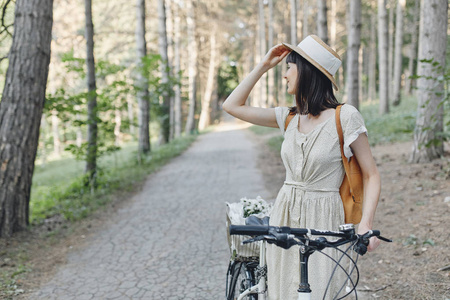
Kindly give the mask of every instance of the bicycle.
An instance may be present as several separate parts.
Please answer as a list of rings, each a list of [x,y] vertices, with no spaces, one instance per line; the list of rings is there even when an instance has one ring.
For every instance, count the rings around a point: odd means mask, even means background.
[[[235,259],[230,261],[227,273],[226,300],[241,300],[245,299],[254,300],[265,300],[267,289],[267,268],[265,259],[266,243],[274,244],[287,250],[294,245],[300,245],[300,280],[297,300],[310,300],[311,294],[310,285],[308,281],[308,260],[311,254],[326,248],[336,248],[342,255],[338,261],[329,256],[336,264],[332,276],[338,267],[344,271],[351,286],[341,298],[334,297],[333,299],[342,299],[354,293],[357,300],[356,288],[359,278],[359,271],[357,267],[358,256],[366,253],[370,238],[374,236],[385,242],[392,242],[391,240],[380,236],[380,231],[372,230],[362,235],[355,234],[355,227],[352,223],[339,226],[339,231],[329,231],[299,228],[268,226],[268,218],[260,219],[253,217],[248,217],[245,225],[230,225],[229,230],[230,235],[242,235],[255,237],[243,242],[244,244],[260,242],[260,257],[254,257]],[[340,263],[343,257],[347,257],[354,267],[348,273]],[[352,248],[358,255],[355,260],[348,253]],[[337,248],[346,244],[351,244],[345,251]],[[325,236],[339,239],[329,242]],[[356,270],[356,280],[350,278]],[[312,236],[321,236],[313,240]],[[343,285],[338,294],[343,290]],[[327,296],[325,291],[324,298]]]

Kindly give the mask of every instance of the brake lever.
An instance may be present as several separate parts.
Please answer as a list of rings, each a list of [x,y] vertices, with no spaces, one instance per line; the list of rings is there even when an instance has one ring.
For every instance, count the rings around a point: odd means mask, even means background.
[[[378,236],[377,238],[385,242],[392,242],[392,240],[387,238],[381,237],[383,236]]]
[[[365,234],[361,236],[360,235],[359,241],[353,246],[354,251],[361,255],[364,255],[367,251],[367,246],[368,246],[370,241],[368,236],[369,232]],[[385,238],[381,236],[375,236],[379,239],[385,242],[392,242],[392,240],[390,239]]]
[[[248,240],[243,241],[242,244],[247,244],[259,241],[266,240],[276,240],[276,238],[270,235],[261,235],[263,236],[258,236],[254,238],[252,238]]]

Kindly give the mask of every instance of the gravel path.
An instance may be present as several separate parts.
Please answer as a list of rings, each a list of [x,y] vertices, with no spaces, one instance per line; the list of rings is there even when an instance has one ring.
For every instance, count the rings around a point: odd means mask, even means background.
[[[225,276],[229,257],[225,227],[225,201],[234,202],[243,197],[269,196],[264,186],[262,176],[256,167],[257,149],[247,135],[244,124],[231,120],[224,123],[213,132],[201,136],[187,151],[160,170],[149,177],[141,192],[137,193],[115,216],[108,227],[88,238],[87,246],[72,252],[68,258],[68,263],[60,268],[54,277],[38,291],[30,295],[29,299],[74,299],[78,300],[89,299],[224,299]]]

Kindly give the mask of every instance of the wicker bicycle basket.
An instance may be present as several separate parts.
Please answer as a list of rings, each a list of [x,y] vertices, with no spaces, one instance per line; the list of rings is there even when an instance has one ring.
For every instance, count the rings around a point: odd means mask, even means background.
[[[253,260],[258,258],[260,253],[260,242],[251,243],[247,244],[243,244],[243,241],[253,238],[251,236],[233,235],[231,236],[229,233],[229,225],[245,225],[245,219],[243,215],[243,210],[242,201],[258,201],[263,203],[268,208],[266,212],[257,214],[255,215],[261,218],[267,215],[270,211],[271,205],[258,196],[256,200],[243,198],[240,203],[227,203],[226,224],[228,241],[231,257],[234,260],[239,260],[244,261]]]
[[[260,251],[260,243],[258,242],[246,244],[242,244],[242,242],[251,238],[250,236],[234,235],[230,235],[229,230],[229,225],[244,225],[242,224],[233,224],[230,219],[230,218],[227,212],[227,217],[226,224],[228,241],[231,257],[233,260],[237,260],[244,261],[259,257]]]

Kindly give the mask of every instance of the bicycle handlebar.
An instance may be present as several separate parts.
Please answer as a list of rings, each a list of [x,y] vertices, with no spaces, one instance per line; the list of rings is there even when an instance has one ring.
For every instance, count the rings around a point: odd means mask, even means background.
[[[268,234],[269,230],[269,226],[247,225],[230,225],[230,235],[246,235],[253,236],[264,235]]]
[[[266,235],[274,232],[279,233],[284,233],[291,234],[297,236],[304,236],[308,234],[314,235],[342,237],[348,235],[348,233],[341,231],[328,231],[309,229],[301,228],[279,227],[275,226],[257,225],[230,225],[230,235],[246,235],[253,236]],[[379,230],[378,233],[379,236]]]
[[[372,230],[362,235],[355,234],[354,226],[338,231],[333,231],[319,230],[300,228],[281,227],[265,225],[230,225],[230,235],[240,235],[257,236],[259,237],[246,241],[247,243],[261,240],[265,240],[270,243],[273,243],[283,248],[287,249],[296,244],[300,244],[293,238],[296,237],[302,242],[309,241],[310,245],[316,246],[318,249],[322,249],[326,247],[334,247],[342,245],[349,242],[355,241],[354,250],[358,253],[362,255],[366,253],[370,238],[374,236],[386,242],[391,242],[393,241],[380,236],[380,230]],[[328,241],[323,236],[339,237],[340,239],[332,242]],[[308,235],[318,235],[323,237],[313,240],[306,237]]]

